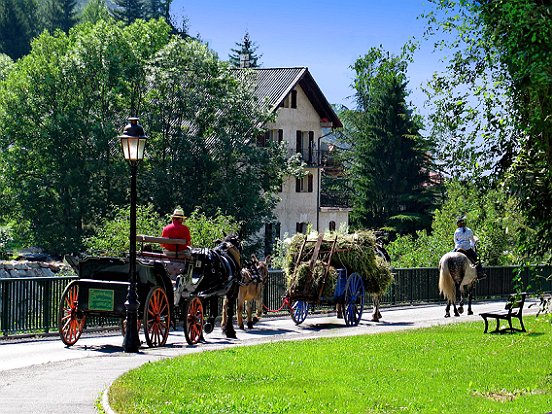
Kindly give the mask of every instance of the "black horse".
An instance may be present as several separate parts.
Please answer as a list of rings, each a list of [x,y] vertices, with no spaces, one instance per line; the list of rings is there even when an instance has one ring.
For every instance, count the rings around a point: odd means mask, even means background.
[[[181,286],[180,294],[186,295],[192,291],[194,295],[208,299],[208,306],[213,309],[218,309],[218,298],[225,295],[229,300],[226,312],[231,316],[227,323],[221,328],[228,338],[236,338],[236,333],[232,324],[233,316],[241,278],[241,259],[242,245],[238,237],[234,235],[228,235],[224,239],[216,241],[216,245],[213,249],[201,248],[192,248],[190,253],[192,257],[193,273],[189,286]],[[212,320],[207,323],[213,326],[215,313],[212,313]]]

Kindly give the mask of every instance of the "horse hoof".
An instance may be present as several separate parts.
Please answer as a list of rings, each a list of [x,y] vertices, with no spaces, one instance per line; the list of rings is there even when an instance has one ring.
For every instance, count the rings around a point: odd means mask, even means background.
[[[233,332],[227,331],[226,333],[226,337],[232,339],[237,339],[237,336],[235,331]]]
[[[467,314],[469,315],[473,315],[473,311],[470,310],[469,309]]]
[[[460,317],[460,315],[457,311],[454,315],[456,317]]]
[[[445,318],[449,318],[450,317],[450,313],[446,313],[445,316]]]
[[[248,322],[247,327],[248,325],[248,329],[253,329],[253,322]]]
[[[239,329],[244,330],[245,330],[245,328],[243,324],[241,325],[239,325]]]
[[[461,315],[464,311],[464,308],[463,307],[459,307],[458,311]]]
[[[259,322],[259,318],[258,317],[254,317],[253,320],[253,322],[251,323],[255,324]]]

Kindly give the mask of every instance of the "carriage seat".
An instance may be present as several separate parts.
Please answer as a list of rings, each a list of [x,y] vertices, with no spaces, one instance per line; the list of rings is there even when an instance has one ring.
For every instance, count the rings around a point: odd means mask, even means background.
[[[141,243],[140,254],[144,256],[155,258],[162,258],[181,259],[186,260],[190,258],[191,256],[189,247],[184,247],[179,250],[178,246],[187,246],[187,241],[184,239],[179,239],[141,235],[137,235],[135,240]],[[144,243],[153,243],[158,245],[167,244],[177,245],[176,251],[170,251],[162,248],[162,252],[158,251],[153,251],[149,245],[145,245]]]

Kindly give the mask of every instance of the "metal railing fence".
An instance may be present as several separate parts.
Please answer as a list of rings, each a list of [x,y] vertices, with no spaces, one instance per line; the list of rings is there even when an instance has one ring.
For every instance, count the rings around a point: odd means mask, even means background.
[[[39,334],[57,331],[59,302],[65,288],[76,276],[58,277],[14,278],[0,278],[0,331],[3,337],[7,337],[22,334]],[[476,299],[483,299],[507,296],[518,288],[531,293],[552,292],[551,266],[537,266],[523,269],[511,267],[485,267],[486,278],[478,282],[475,292]],[[413,269],[393,269],[395,280],[382,298],[382,305],[417,304],[443,301],[438,292],[438,268],[415,268]],[[264,302],[268,309],[275,310],[282,306],[287,284],[283,270],[271,270],[268,283],[264,290]],[[86,329],[118,325],[119,321],[103,318],[88,318]],[[517,286],[514,280],[519,272],[521,281]],[[284,314],[288,309],[281,309]],[[368,304],[371,298],[366,297]]]

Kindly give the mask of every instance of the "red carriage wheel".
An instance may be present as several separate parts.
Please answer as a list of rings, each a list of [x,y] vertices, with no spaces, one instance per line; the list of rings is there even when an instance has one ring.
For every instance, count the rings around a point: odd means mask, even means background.
[[[72,346],[77,342],[81,335],[85,325],[86,315],[78,309],[79,287],[77,283],[73,282],[68,285],[63,293],[60,301],[58,319],[58,325],[60,338],[66,346]]]
[[[193,297],[188,303],[186,315],[186,319],[184,324],[184,328],[186,340],[188,344],[192,345],[196,344],[201,340],[202,336],[203,326],[204,322],[203,307],[201,300],[197,297]]]
[[[146,341],[149,347],[157,347],[165,345],[169,334],[170,324],[170,308],[168,299],[165,290],[159,286],[151,289],[147,296],[144,308],[143,322]]]

